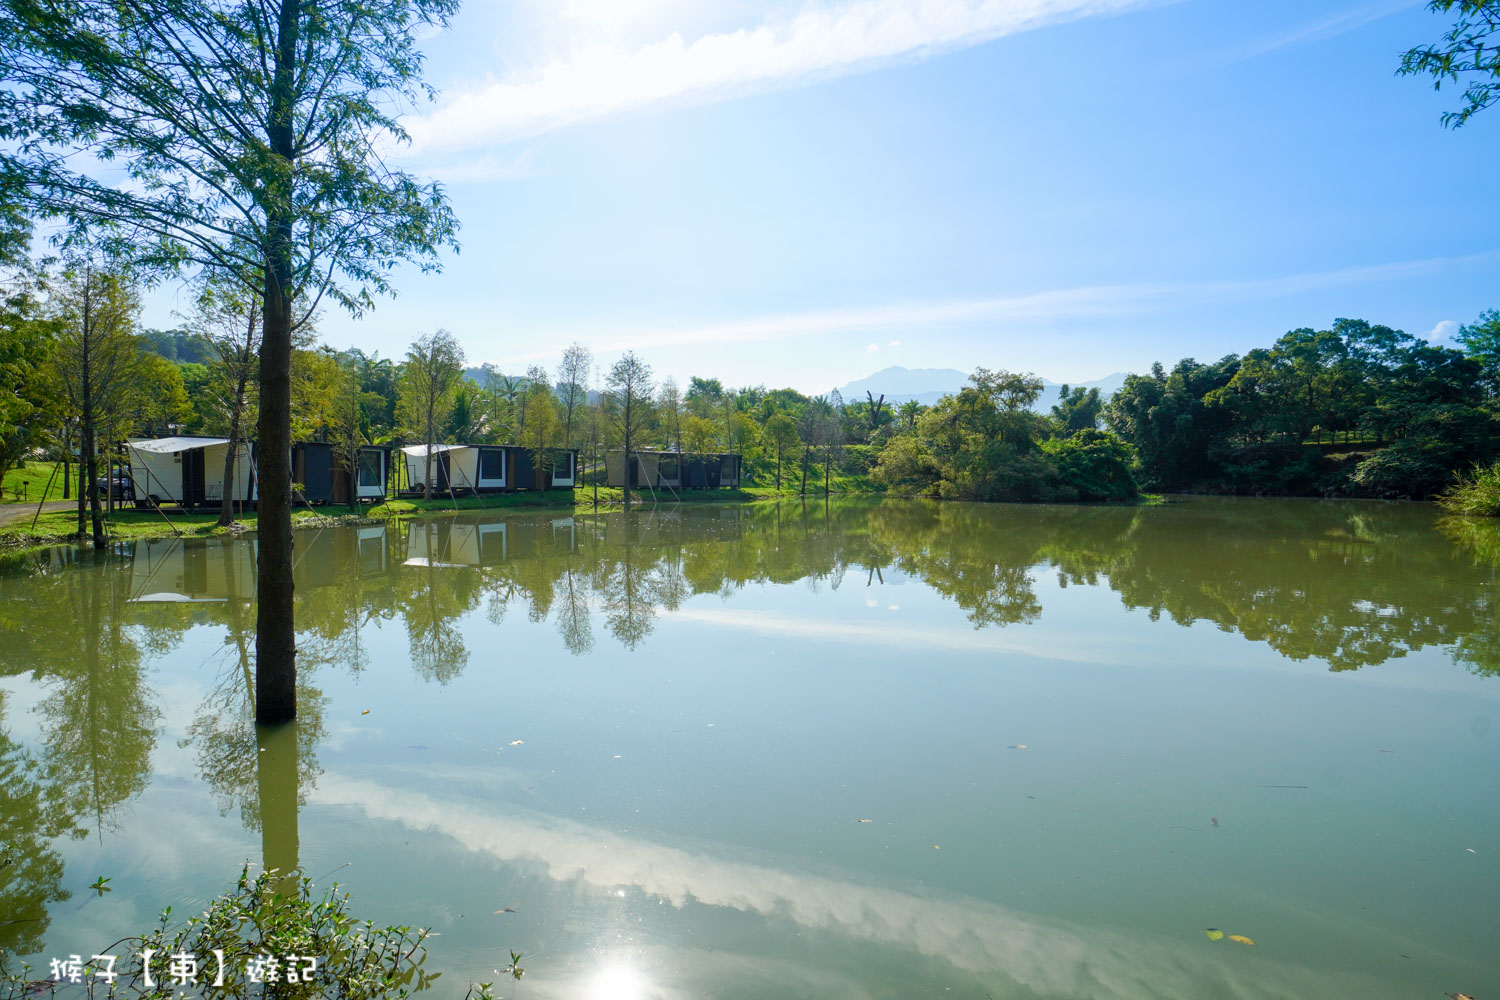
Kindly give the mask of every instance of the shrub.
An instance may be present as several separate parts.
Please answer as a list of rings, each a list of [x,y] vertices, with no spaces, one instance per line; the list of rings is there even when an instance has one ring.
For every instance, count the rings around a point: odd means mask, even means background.
[[[1500,516],[1500,462],[1487,466],[1475,465],[1469,473],[1457,473],[1454,483],[1434,498],[1442,508],[1454,513],[1493,517]]]

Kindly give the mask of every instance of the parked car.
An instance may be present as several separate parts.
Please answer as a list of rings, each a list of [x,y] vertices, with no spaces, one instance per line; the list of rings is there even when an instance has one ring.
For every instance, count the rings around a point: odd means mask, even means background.
[[[96,478],[94,488],[95,493],[103,499],[111,493],[117,501],[133,502],[135,498],[133,484],[129,476],[118,472],[112,477],[101,476]]]

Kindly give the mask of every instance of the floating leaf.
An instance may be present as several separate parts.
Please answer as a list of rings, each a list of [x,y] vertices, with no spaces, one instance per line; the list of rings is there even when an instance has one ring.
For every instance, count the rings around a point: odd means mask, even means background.
[[[1227,940],[1252,946],[1256,943],[1251,939],[1242,935],[1234,934],[1236,935],[1228,935]]]
[[[1212,941],[1216,941],[1221,940],[1224,936],[1223,932],[1215,928],[1208,928],[1205,932],[1206,936]]]
[[[516,746],[521,745],[525,742],[520,739],[517,739],[510,741],[509,746]]]
[[[1446,993],[1443,994],[1452,1000],[1474,1000],[1474,998],[1467,994],[1463,993]]]
[[[367,715],[371,713],[371,709],[366,709],[361,712],[361,715]]]
[[[861,824],[870,823],[874,822],[870,819],[857,819],[856,822]]]

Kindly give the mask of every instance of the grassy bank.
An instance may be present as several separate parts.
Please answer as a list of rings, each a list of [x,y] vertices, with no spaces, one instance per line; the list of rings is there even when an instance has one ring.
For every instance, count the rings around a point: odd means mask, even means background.
[[[571,490],[556,490],[436,499],[396,499],[352,510],[346,506],[300,507],[292,514],[296,526],[309,527],[343,523],[368,523],[417,514],[502,510],[566,513],[595,511],[595,490],[588,487]],[[249,511],[231,528],[217,526],[217,512],[188,514],[129,508],[116,511],[105,527],[110,539],[122,540],[173,536],[198,537],[256,529],[257,515]],[[76,510],[42,512],[33,529],[30,513],[0,527],[0,549],[10,552],[68,542],[76,528]],[[797,497],[801,494],[785,483],[781,491],[771,487],[712,490],[657,491],[654,499],[650,492],[632,491],[632,507],[746,503]],[[620,489],[600,487],[597,492],[598,509],[620,509],[623,501]],[[865,484],[855,478],[835,485],[835,494],[873,491]],[[810,491],[809,496],[822,496],[821,490]]]
[[[63,501],[63,476],[56,463],[27,460],[23,465],[5,470],[3,477],[3,502],[18,501],[36,503],[42,501],[44,490],[48,501]],[[76,477],[77,469],[76,464],[72,469],[71,484],[76,491],[77,482]]]

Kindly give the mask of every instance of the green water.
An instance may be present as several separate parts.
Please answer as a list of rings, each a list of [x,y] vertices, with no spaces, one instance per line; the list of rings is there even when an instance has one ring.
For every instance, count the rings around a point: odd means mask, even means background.
[[[524,953],[527,973],[505,996],[609,999],[766,997],[1391,998],[1500,995],[1500,638],[1494,610],[1500,527],[1443,521],[1427,506],[1195,498],[1159,508],[1113,509],[890,502],[762,505],[564,518],[466,515],[297,534],[302,717],[294,730],[258,735],[250,720],[254,547],[245,540],[135,542],[99,560],[56,549],[0,570],[0,924],[0,949],[38,965],[149,928],[162,907],[194,913],[251,859],[345,885],[360,916],[429,926],[444,996]],[[1256,942],[1209,941],[1209,926]]]

